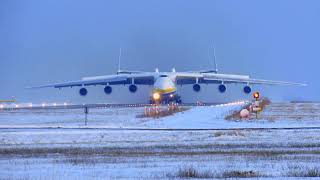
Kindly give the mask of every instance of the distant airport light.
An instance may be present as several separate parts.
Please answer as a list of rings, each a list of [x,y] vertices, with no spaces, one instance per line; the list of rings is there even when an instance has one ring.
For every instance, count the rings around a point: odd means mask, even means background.
[[[44,103],[42,103],[42,107],[45,107],[47,105]]]
[[[255,99],[259,99],[260,97],[260,93],[259,92],[255,92],[254,91],[253,96]]]
[[[53,103],[53,106],[57,106],[57,103]]]
[[[67,103],[66,102],[62,105],[67,106]]]
[[[153,96],[154,101],[155,100],[159,100],[160,98],[160,94],[158,93],[154,93]]]
[[[0,107],[0,109],[3,109],[4,107],[5,106],[1,104]]]
[[[30,102],[29,107],[33,107],[33,104],[31,103]]]
[[[19,108],[19,105],[15,105],[16,108]]]

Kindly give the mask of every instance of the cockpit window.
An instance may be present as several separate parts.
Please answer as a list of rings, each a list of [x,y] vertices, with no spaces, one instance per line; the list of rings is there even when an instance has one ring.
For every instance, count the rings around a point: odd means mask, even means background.
[[[160,77],[169,77],[166,75],[160,75]]]

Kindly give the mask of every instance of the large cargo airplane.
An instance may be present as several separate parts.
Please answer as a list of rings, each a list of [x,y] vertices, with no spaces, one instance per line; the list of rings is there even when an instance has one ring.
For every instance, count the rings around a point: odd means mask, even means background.
[[[125,70],[121,70],[121,66],[120,62],[121,56],[121,52],[120,54],[117,74],[109,75],[89,77],[85,77],[80,80],[60,83],[46,85],[31,88],[46,88],[51,87],[55,88],[80,87],[79,92],[80,96],[86,96],[88,93],[87,87],[100,85],[104,87],[103,91],[107,95],[112,94],[113,86],[122,85],[128,85],[128,90],[132,93],[136,93],[138,90],[138,86],[146,85],[153,86],[150,98],[150,103],[166,103],[175,102],[180,103],[182,102],[181,98],[177,92],[177,85],[193,85],[193,90],[200,93],[202,84],[219,84],[217,91],[224,94],[227,90],[227,84],[243,84],[243,92],[248,95],[252,90],[251,85],[259,84],[272,85],[287,85],[306,86],[306,84],[288,82],[257,79],[250,78],[248,75],[222,74],[218,72],[216,62],[214,70],[210,70],[187,72],[178,72],[173,68],[171,72],[161,72],[157,69],[153,72],[129,71]]]

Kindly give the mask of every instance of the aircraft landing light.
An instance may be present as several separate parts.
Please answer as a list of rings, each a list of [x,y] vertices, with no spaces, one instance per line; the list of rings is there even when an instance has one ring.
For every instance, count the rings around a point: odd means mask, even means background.
[[[155,100],[159,100],[160,98],[160,94],[158,93],[154,93],[153,96],[154,101]]]

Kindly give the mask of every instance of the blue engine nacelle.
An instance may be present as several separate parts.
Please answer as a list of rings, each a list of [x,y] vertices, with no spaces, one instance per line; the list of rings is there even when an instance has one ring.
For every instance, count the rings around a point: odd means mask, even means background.
[[[86,96],[88,93],[87,89],[86,88],[82,88],[79,90],[79,94],[82,96]]]
[[[195,84],[193,85],[193,89],[195,92],[199,92],[201,90],[201,86],[199,84]]]
[[[138,89],[136,85],[133,84],[129,86],[129,90],[131,93],[135,93],[137,90]]]
[[[112,92],[112,87],[110,86],[106,86],[104,89],[105,94],[111,94]]]
[[[220,84],[222,85],[219,85],[218,89],[220,93],[225,93],[227,89],[227,88],[224,84]]]
[[[245,86],[243,89],[244,93],[247,94],[251,93],[252,90],[250,86]]]

